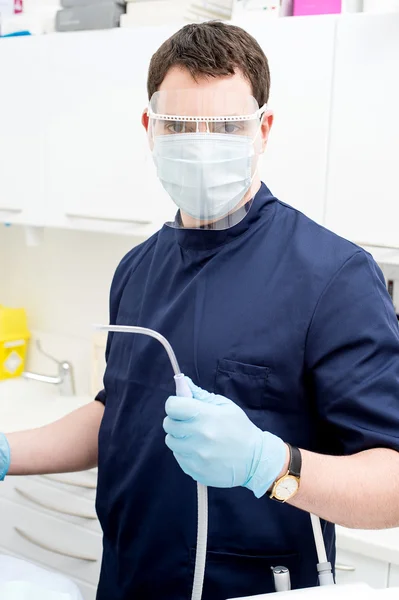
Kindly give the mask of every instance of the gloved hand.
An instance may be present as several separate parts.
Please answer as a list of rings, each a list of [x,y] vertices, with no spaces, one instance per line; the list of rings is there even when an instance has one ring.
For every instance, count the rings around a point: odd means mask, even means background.
[[[3,481],[9,469],[10,465],[10,448],[6,436],[2,433],[0,433],[0,481]]]
[[[208,486],[225,488],[230,487],[243,486],[253,491],[257,499],[264,494],[281,473],[288,455],[288,447],[281,439],[270,433],[262,431],[252,423],[242,409],[229,399],[222,396],[209,393],[196,386],[187,378],[193,398],[170,396],[166,403],[167,416],[164,420],[163,426],[166,433],[166,444],[170,448],[183,471],[198,482]]]

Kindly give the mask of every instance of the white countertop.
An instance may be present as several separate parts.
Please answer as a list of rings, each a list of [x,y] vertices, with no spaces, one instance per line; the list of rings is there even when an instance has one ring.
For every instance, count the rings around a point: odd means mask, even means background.
[[[55,386],[19,378],[10,380],[0,381],[0,430],[6,433],[39,427],[52,422],[93,400],[92,396],[80,396],[64,397],[59,395]]]
[[[365,600],[386,600],[395,598],[397,600],[399,596],[399,588],[374,589],[364,584],[346,584],[348,585],[328,586],[299,589],[283,592],[264,594],[248,597],[234,598],[229,600],[309,600],[351,600],[355,597]]]

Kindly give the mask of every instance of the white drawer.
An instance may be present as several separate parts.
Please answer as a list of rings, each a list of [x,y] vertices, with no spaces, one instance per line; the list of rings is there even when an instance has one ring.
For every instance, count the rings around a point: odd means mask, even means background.
[[[88,471],[69,473],[42,475],[34,476],[39,481],[47,483],[62,490],[71,492],[85,498],[95,500],[97,485],[97,470],[88,470]]]
[[[338,584],[346,584],[363,582],[374,588],[386,588],[388,584],[389,563],[377,560],[354,553],[337,549],[336,568],[336,580]]]
[[[0,495],[29,508],[35,509],[50,515],[101,533],[101,528],[95,510],[95,500],[83,498],[79,495],[68,492],[56,486],[48,485],[45,479],[40,480],[36,477],[25,477],[7,477],[0,487]]]
[[[76,578],[97,586],[102,554],[102,539],[98,534],[77,526],[13,503],[7,499],[0,498],[0,536],[1,544],[11,552]]]

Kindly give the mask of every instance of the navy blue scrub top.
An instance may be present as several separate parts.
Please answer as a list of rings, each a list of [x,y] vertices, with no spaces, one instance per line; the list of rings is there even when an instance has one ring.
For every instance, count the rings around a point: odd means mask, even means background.
[[[263,184],[245,218],[230,230],[179,230],[167,226],[133,250],[119,264],[111,288],[110,323],[145,326],[161,332],[172,344],[183,372],[204,389],[227,396],[241,406],[256,425],[281,437],[284,441],[315,452],[343,456],[376,447],[399,448],[399,327],[380,269],[367,252],[318,225],[292,207],[279,202]],[[100,430],[97,508],[104,535],[104,552],[97,600],[190,600],[196,541],[197,512],[196,483],[183,473],[164,441],[165,400],[174,392],[173,372],[165,351],[157,341],[142,336],[118,333],[109,335],[104,389],[96,398],[106,405]],[[317,585],[316,554],[308,513],[263,497],[258,499],[245,488],[209,490],[209,538],[203,600],[219,600],[274,591],[270,566],[283,565],[290,569],[293,588]],[[333,524],[322,524],[329,560],[335,559]]]

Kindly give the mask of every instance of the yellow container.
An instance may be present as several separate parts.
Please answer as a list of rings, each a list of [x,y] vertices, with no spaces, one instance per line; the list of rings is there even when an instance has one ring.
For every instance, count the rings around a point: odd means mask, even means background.
[[[0,305],[0,380],[7,379],[20,376],[25,368],[27,346],[30,335],[27,324],[27,317],[24,309],[20,309],[8,308]]]

